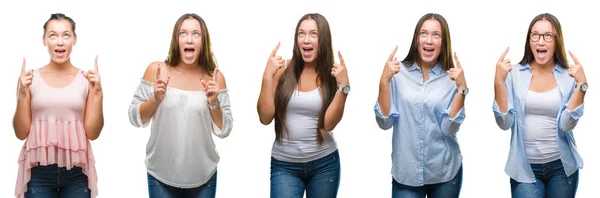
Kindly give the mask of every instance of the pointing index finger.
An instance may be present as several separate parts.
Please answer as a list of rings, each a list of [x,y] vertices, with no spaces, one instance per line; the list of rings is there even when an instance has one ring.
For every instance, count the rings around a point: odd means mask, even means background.
[[[502,62],[505,58],[505,57],[507,54],[509,50],[509,47],[507,47],[505,51],[503,53],[498,62]]]
[[[98,55],[96,55],[94,63],[94,68],[97,72],[98,70]]]
[[[573,60],[576,65],[581,65],[577,58],[575,56],[570,50],[569,53],[569,54]]]
[[[391,54],[390,55],[389,54],[388,61],[392,61],[393,60],[398,48],[398,46],[396,46]]]
[[[342,55],[340,51],[338,51],[339,60],[341,65],[345,67],[345,62]]]
[[[273,50],[271,54],[271,57],[275,57],[276,54],[280,46],[280,42],[278,42],[278,43],[274,49]]]
[[[156,75],[156,80],[159,80],[161,75],[161,65],[159,64],[158,63]]]
[[[26,66],[26,62],[25,57],[23,57],[23,61],[21,71],[21,73],[24,73],[25,71]]]
[[[455,67],[457,68],[461,68],[462,69],[461,63],[460,62],[456,54],[456,51],[454,54],[454,58],[456,63]]]

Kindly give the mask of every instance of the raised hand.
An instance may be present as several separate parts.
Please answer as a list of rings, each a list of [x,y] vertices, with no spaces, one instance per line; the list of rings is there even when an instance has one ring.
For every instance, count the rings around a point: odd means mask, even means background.
[[[217,97],[219,89],[219,86],[217,82],[217,76],[219,72],[218,66],[217,68],[216,66],[213,72],[212,79],[207,82],[203,81],[205,80],[200,79],[202,84],[204,87],[204,91],[206,95],[208,102],[209,105],[218,105],[218,99]]]
[[[340,63],[334,63],[331,71],[331,75],[336,78],[337,85],[341,87],[342,86],[349,85],[349,81],[345,64],[342,54],[338,51],[338,55]]]
[[[568,74],[573,78],[574,78],[577,84],[579,84],[587,82],[585,74],[583,68],[578,60],[573,53],[569,51],[569,55],[570,55],[574,62],[574,64],[569,64]]]
[[[94,69],[90,69],[86,72],[82,72],[85,78],[89,81],[90,85],[90,90],[92,90],[95,92],[93,93],[98,93],[102,91],[101,86],[100,80],[100,76],[98,70],[98,56],[96,56],[94,63]]]
[[[511,63],[509,59],[505,59],[505,57],[507,54],[509,50],[509,48],[507,48],[503,53],[498,61],[496,65],[496,80],[501,80],[501,81],[503,84],[506,79],[509,71],[510,72],[512,68],[512,67]]]
[[[156,78],[156,80],[154,84],[154,94],[153,96],[155,101],[159,103],[163,100],[166,94],[167,89],[170,78],[171,77],[162,77],[161,72],[161,64],[159,63],[157,67]]]
[[[450,68],[447,72],[451,80],[455,81],[457,88],[464,89],[468,86],[466,86],[466,81],[464,75],[463,69],[459,60],[456,54],[457,53],[454,53],[454,57],[455,63],[456,63],[454,68]]]
[[[278,43],[276,47],[273,50],[270,56],[269,57],[265,70],[264,75],[267,77],[274,77],[278,70],[285,66],[289,63],[289,60],[283,60],[281,56],[276,55],[279,48],[280,47],[280,43]]]
[[[394,74],[397,74],[400,70],[400,62],[394,57],[398,48],[397,45],[389,56],[386,62],[382,76],[382,80],[385,80],[385,82],[389,82],[392,78]]]
[[[26,96],[29,91],[29,87],[32,83],[33,74],[33,70],[29,70],[27,71],[25,70],[26,66],[26,61],[24,57],[23,60],[20,77],[19,78],[19,82],[18,93],[22,96]]]

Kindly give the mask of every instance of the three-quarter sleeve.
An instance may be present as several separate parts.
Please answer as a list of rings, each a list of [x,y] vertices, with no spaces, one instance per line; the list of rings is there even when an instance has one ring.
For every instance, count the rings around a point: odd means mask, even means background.
[[[507,77],[505,81],[506,92],[507,98],[507,111],[505,112],[501,112],[499,108],[496,100],[494,98],[493,105],[493,110],[496,122],[499,127],[503,130],[507,130],[513,126],[516,111],[514,107],[514,100],[513,87],[512,80],[513,82],[512,72],[510,72]]]
[[[142,127],[146,127],[150,123],[149,119],[148,122],[144,123],[142,121],[140,113],[140,105],[149,99],[153,96],[153,83],[148,82],[144,80],[141,80],[141,81],[137,88],[135,92],[131,103],[129,107],[129,120],[132,125],[139,128]]]
[[[450,112],[452,107],[452,103],[454,99],[454,97],[451,99],[447,109],[441,112],[442,120],[440,127],[441,127],[441,131],[447,136],[452,136],[456,134],[459,130],[460,126],[463,122],[466,116],[465,111],[465,107],[463,106],[455,116],[456,117],[450,118]]]
[[[378,102],[375,103],[374,109],[376,120],[377,123],[380,128],[384,130],[390,129],[393,125],[395,121],[399,116],[399,112],[397,108],[397,102],[395,97],[397,93],[396,92],[396,87],[394,77],[390,82],[390,106],[389,115],[387,116],[383,115]]]
[[[561,111],[559,115],[558,122],[560,130],[565,132],[569,132],[573,130],[577,124],[579,119],[583,114],[584,103],[583,103],[577,107],[572,111],[568,110],[567,105],[568,107],[568,103],[564,105],[563,105],[560,110]]]
[[[220,90],[219,91],[217,97],[220,104],[220,108],[222,112],[222,129],[220,129],[213,121],[212,124],[213,134],[220,138],[224,138],[228,136],[230,133],[232,129],[233,124],[233,120],[231,108],[231,104],[228,92],[228,90],[224,89]]]

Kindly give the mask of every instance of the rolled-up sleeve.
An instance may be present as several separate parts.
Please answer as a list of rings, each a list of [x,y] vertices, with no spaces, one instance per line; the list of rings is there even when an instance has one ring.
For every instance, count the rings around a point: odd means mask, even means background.
[[[139,128],[148,126],[148,125],[150,121],[149,119],[146,123],[143,123],[141,118],[140,111],[140,106],[141,104],[149,99],[153,96],[153,83],[148,82],[143,80],[141,80],[141,81],[137,88],[135,92],[131,103],[129,107],[129,120],[132,125]]]
[[[213,121],[212,124],[213,134],[220,138],[224,138],[228,136],[230,133],[232,129],[233,124],[233,120],[231,108],[231,104],[228,92],[228,90],[224,89],[220,90],[217,96],[218,100],[220,104],[220,108],[222,112],[222,129],[220,129]]]
[[[449,105],[448,109],[442,111],[442,116],[441,131],[447,136],[452,136],[456,134],[459,130],[460,126],[463,122],[466,116],[465,111],[465,107],[462,107],[454,118],[450,118],[449,114],[452,102]]]
[[[386,130],[392,127],[395,121],[399,116],[399,113],[397,107],[397,102],[395,98],[396,94],[396,90],[395,81],[393,77],[390,83],[390,106],[389,115],[387,116],[383,115],[381,108],[378,102],[375,103],[374,109],[376,117],[376,121],[378,125],[381,129]]]
[[[503,130],[507,130],[512,127],[513,123],[514,123],[515,113],[516,112],[514,107],[513,94],[512,75],[512,71],[508,76],[505,82],[507,99],[507,103],[508,103],[506,112],[501,112],[498,105],[496,100],[494,98],[493,105],[493,110],[496,122],[499,127]]]
[[[567,105],[568,104],[566,104],[561,107],[561,111],[560,115],[558,119],[559,126],[562,131],[569,132],[573,130],[577,124],[579,119],[583,115],[584,103],[581,104],[581,105],[576,108],[572,111],[568,110]]]

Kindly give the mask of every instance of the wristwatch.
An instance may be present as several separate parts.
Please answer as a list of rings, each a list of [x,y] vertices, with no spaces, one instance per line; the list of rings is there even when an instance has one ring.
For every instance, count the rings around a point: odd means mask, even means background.
[[[575,88],[578,89],[579,89],[583,92],[586,92],[588,88],[588,84],[586,83],[582,83],[581,85],[577,84],[575,84]]]
[[[464,96],[466,96],[469,92],[469,88],[465,87],[465,89],[463,89],[457,88],[456,92]]]
[[[341,93],[347,94],[349,93],[351,88],[350,87],[349,85],[344,85],[346,86],[338,87],[338,91],[343,92]]]

